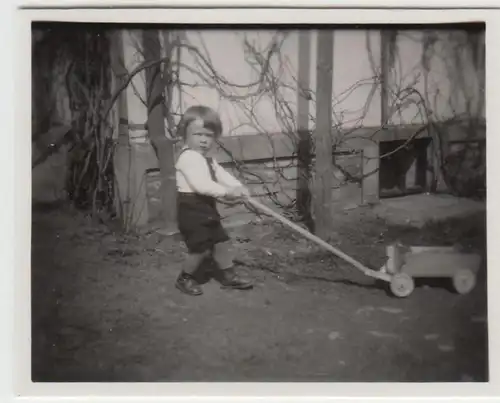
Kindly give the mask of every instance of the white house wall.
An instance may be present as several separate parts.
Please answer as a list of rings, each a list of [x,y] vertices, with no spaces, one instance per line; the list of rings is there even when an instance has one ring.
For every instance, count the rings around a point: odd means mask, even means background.
[[[395,110],[391,120],[392,124],[424,123],[428,120],[440,121],[455,117],[468,117],[472,115],[484,117],[484,108],[480,108],[482,96],[480,75],[474,67],[471,55],[464,44],[459,50],[457,41],[465,42],[465,36],[463,32],[453,31],[435,31],[436,41],[428,50],[430,69],[425,83],[425,71],[422,61],[424,48],[423,43],[423,31],[406,31],[398,33],[397,42],[397,54],[394,68],[392,72],[392,88],[394,93],[402,93],[399,98],[399,110]],[[427,103],[427,109],[423,108],[418,96],[406,96],[403,90],[408,87],[413,87],[423,96]],[[431,111],[430,116],[425,110]],[[467,100],[471,103],[467,106]]]
[[[196,47],[212,64],[218,76],[224,80],[219,80],[220,88],[215,88],[194,72],[193,68],[205,77],[210,75],[203,62],[189,50],[183,48],[181,60],[184,66],[181,70],[181,80],[184,84],[181,105],[177,102],[173,109],[182,111],[192,105],[201,103],[212,107],[220,113],[226,133],[232,135],[251,134],[264,131],[276,132],[285,131],[293,123],[296,110],[296,96],[295,85],[297,42],[296,32],[288,34],[281,47],[281,62],[274,56],[271,65],[275,75],[291,89],[279,88],[280,93],[290,110],[287,114],[292,120],[283,122],[276,117],[273,98],[259,91],[259,66],[253,67],[248,61],[249,54],[245,52],[243,44],[245,39],[259,51],[264,51],[272,42],[275,31],[229,31],[211,30],[209,31],[187,31],[186,36],[189,44]],[[177,89],[173,100],[179,100]],[[238,86],[226,85],[223,81],[233,83]]]
[[[424,81],[422,31],[405,31],[399,33],[397,39],[397,53],[391,79],[391,92],[400,100],[395,103],[391,122],[395,124],[424,123],[428,116],[418,97],[406,95],[403,90],[409,86],[426,96],[432,119],[441,120],[455,116],[462,116],[467,110],[464,99],[473,99],[472,105],[478,105],[479,84],[470,56],[463,52],[459,70],[453,56],[453,46],[450,42],[450,31],[439,32],[431,53],[427,87]],[[298,48],[297,31],[287,33],[279,52],[280,62],[275,55],[271,63],[274,73],[284,85],[279,92],[289,109],[277,115],[285,117],[284,121],[277,118],[273,97],[265,94],[244,99],[236,97],[258,91],[258,86],[240,88],[222,85],[223,93],[211,87],[189,69],[204,72],[190,51],[182,50],[182,63],[189,67],[181,69],[181,78],[184,83],[181,109],[177,103],[177,110],[181,111],[194,104],[203,103],[219,111],[227,134],[238,135],[265,132],[273,133],[285,131],[295,126],[296,104],[296,87]],[[345,128],[364,126],[378,126],[381,121],[381,108],[380,89],[375,78],[380,72],[380,32],[375,30],[338,30],[334,36],[334,67],[333,71],[334,109],[333,124],[340,124]],[[275,31],[211,31],[186,32],[189,43],[210,59],[217,73],[230,82],[242,85],[258,81],[258,72],[247,62],[243,44],[245,37],[257,50],[264,51],[272,41]],[[316,34],[311,30],[311,66],[310,87],[314,92],[316,88]],[[311,126],[313,126],[315,111],[314,102],[310,103]],[[479,112],[484,118],[484,109]],[[173,99],[179,99],[178,92]],[[465,85],[459,80],[464,79]]]
[[[334,33],[334,52],[333,85],[334,101],[333,105],[334,123],[346,128],[365,126],[376,126],[381,124],[380,88],[376,79],[380,66],[380,35],[378,31],[350,30],[341,30]]]

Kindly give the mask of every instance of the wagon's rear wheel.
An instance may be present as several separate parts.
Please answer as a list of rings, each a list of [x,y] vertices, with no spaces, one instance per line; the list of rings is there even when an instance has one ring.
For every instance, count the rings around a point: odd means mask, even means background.
[[[468,269],[461,269],[455,273],[453,277],[453,285],[458,294],[466,294],[470,292],[475,287],[476,283],[476,278],[475,273]]]
[[[413,292],[414,288],[414,281],[412,277],[405,273],[396,273],[392,278],[390,284],[390,288],[392,293],[396,296],[402,298],[409,296]]]

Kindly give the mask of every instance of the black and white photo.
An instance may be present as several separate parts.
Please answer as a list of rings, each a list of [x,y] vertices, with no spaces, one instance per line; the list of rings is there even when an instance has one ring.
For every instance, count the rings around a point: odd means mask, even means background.
[[[480,22],[415,23],[234,25],[88,22],[43,20],[31,24],[31,252],[30,257],[31,381],[36,383],[185,382],[256,382],[485,383],[490,381],[488,293],[486,122],[486,23]]]

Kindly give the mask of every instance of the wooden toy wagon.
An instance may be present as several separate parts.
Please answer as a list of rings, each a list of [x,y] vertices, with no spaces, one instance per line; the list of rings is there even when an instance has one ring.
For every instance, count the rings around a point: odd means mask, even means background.
[[[380,269],[391,276],[390,285],[391,292],[397,297],[407,297],[414,291],[414,278],[450,278],[457,293],[466,295],[476,286],[476,276],[481,263],[481,257],[476,254],[460,252],[456,247],[421,246],[405,246],[398,244],[387,246],[387,255],[388,259],[385,265]]]
[[[481,258],[478,254],[463,253],[454,247],[430,246],[404,246],[397,243],[386,247],[387,261],[379,270],[369,268],[303,228],[292,222],[255,200],[249,198],[249,202],[257,209],[275,218],[298,233],[339,257],[361,271],[365,275],[389,283],[391,292],[398,297],[407,297],[414,291],[414,278],[450,278],[456,291],[460,294],[466,294],[474,288],[476,283],[476,275],[480,266]]]

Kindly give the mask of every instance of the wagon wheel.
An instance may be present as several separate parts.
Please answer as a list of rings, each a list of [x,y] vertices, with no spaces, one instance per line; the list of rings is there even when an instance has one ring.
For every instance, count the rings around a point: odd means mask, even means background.
[[[455,273],[453,277],[453,285],[458,294],[466,294],[470,292],[475,286],[476,282],[476,276],[471,270],[467,269],[461,269]]]
[[[414,288],[414,282],[411,276],[405,273],[396,273],[392,278],[390,284],[390,288],[392,293],[396,296],[402,298],[409,296],[413,292]]]

